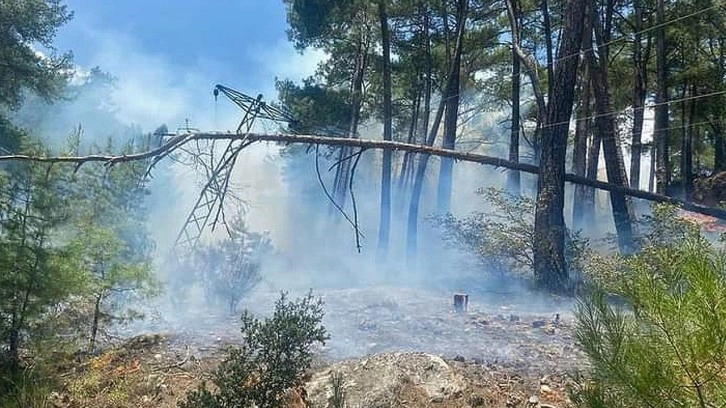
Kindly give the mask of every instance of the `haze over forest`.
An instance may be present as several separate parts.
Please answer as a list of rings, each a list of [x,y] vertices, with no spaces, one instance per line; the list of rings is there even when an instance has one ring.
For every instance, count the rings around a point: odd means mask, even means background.
[[[53,359],[43,352],[45,341],[64,349],[102,354],[119,339],[164,330],[199,341],[201,353],[230,333],[229,317],[242,313],[242,336],[230,342],[248,342],[215,370],[219,390],[211,393],[202,383],[180,406],[205,406],[228,398],[223,383],[242,377],[251,394],[232,399],[272,407],[304,382],[313,346],[331,338],[325,357],[332,360],[395,351],[442,353],[460,349],[513,361],[530,354],[548,354],[539,348],[542,335],[556,335],[555,350],[537,370],[550,370],[553,359],[568,359],[565,376],[584,369],[587,378],[576,391],[563,391],[578,406],[634,406],[653,395],[710,406],[706,401],[724,396],[726,266],[722,239],[726,221],[726,6],[722,0],[254,0],[207,3],[181,1],[0,0],[0,390],[20,398],[25,359]],[[284,355],[297,371],[280,375],[265,358]],[[297,344],[295,358],[268,348],[283,347],[273,334]],[[511,330],[538,329],[517,349]],[[328,310],[303,293],[318,292],[328,300]],[[666,363],[652,369],[638,364],[652,358]],[[258,391],[278,402],[270,403],[248,396]],[[302,298],[272,300],[281,290]],[[477,336],[492,335],[484,341],[467,337],[473,323]],[[34,382],[48,365],[26,377]],[[458,302],[471,296],[473,310]]]

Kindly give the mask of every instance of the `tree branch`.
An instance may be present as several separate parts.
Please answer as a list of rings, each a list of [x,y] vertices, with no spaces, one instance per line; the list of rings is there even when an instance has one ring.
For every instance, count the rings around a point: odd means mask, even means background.
[[[313,135],[267,134],[252,133],[246,134],[218,133],[191,133],[173,136],[159,148],[140,153],[116,156],[111,155],[69,156],[64,157],[52,156],[5,155],[0,157],[0,161],[28,161],[52,163],[73,163],[81,165],[86,163],[97,162],[107,165],[143,160],[168,155],[170,151],[189,141],[198,140],[246,140],[250,142],[277,142],[285,144],[297,143],[315,145],[346,146],[367,149],[387,149],[450,158],[456,161],[465,161],[509,169],[537,175],[539,171],[538,166],[525,163],[516,163],[501,158],[422,145],[392,141],[331,137]],[[607,191],[619,193],[654,202],[671,204],[685,210],[726,220],[726,210],[718,208],[699,205],[676,198],[626,187],[567,173],[564,178],[568,182],[587,186]]]

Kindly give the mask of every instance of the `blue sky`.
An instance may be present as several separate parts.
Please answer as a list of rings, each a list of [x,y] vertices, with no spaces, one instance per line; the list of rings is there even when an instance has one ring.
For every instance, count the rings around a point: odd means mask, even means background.
[[[112,97],[119,110],[120,119],[149,128],[163,122],[174,128],[188,118],[198,127],[224,129],[234,127],[234,110],[227,104],[218,103],[216,115],[211,93],[213,84],[220,82],[249,94],[263,93],[266,99],[275,99],[274,77],[299,79],[312,73],[322,54],[314,51],[299,56],[287,39],[285,9],[282,0],[218,0],[214,1],[172,0],[66,0],[66,4],[75,12],[74,19],[60,30],[56,43],[60,51],[73,50],[75,62],[86,69],[97,65],[119,78],[119,89]]]

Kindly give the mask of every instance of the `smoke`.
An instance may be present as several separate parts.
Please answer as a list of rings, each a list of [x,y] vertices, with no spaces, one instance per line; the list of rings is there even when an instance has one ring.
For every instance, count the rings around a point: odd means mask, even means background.
[[[414,264],[406,263],[405,246],[410,189],[397,190],[397,177],[401,154],[394,155],[391,243],[387,258],[380,258],[377,249],[379,211],[381,151],[366,151],[357,168],[353,186],[362,247],[358,251],[354,230],[331,205],[318,179],[318,170],[328,190],[332,190],[335,171],[328,171],[333,160],[323,156],[331,150],[321,146],[316,170],[315,149],[307,152],[304,146],[281,147],[267,144],[256,144],[242,151],[232,175],[232,186],[247,204],[247,222],[254,231],[269,231],[277,253],[263,264],[263,284],[258,291],[265,294],[287,289],[299,293],[310,288],[320,291],[380,286],[425,289],[442,295],[461,290],[472,293],[477,302],[495,301],[491,293],[514,293],[524,299],[523,290],[512,283],[490,279],[461,253],[447,249],[440,239],[438,229],[426,220],[436,209],[436,189],[440,160],[430,157],[419,217],[419,258]],[[211,93],[214,84],[222,83],[254,96],[263,92],[267,101],[275,99],[274,76],[299,80],[312,74],[325,55],[319,52],[299,55],[286,41],[251,54],[256,78],[246,78],[243,66],[233,70],[221,63],[216,67],[208,61],[191,61],[185,66],[175,66],[161,56],[145,51],[130,35],[104,30],[89,29],[88,36],[95,46],[84,67],[78,67],[76,80],[79,85],[92,78],[91,68],[96,66],[115,77],[114,83],[84,88],[76,99],[55,105],[53,113],[42,118],[26,118],[45,139],[59,144],[80,123],[86,143],[104,143],[109,136],[122,140],[130,136],[151,132],[163,123],[172,131],[188,125],[196,129],[225,131],[235,129],[241,116],[240,109],[226,99],[213,100]],[[187,166],[165,161],[157,166],[151,184],[149,230],[157,246],[156,265],[161,274],[171,279],[181,279],[186,271],[168,270],[167,255],[199,193],[203,178]],[[484,205],[475,192],[478,188],[505,185],[506,173],[501,170],[470,163],[455,163],[453,172],[452,213],[463,216]],[[501,123],[506,116],[502,111],[482,111],[461,127],[457,149],[505,157],[508,128]],[[203,322],[192,319],[183,310],[164,308],[166,319],[179,322],[187,330],[202,327]],[[362,125],[362,138],[381,139],[382,124],[372,122]],[[275,125],[258,123],[256,131],[276,130]],[[353,217],[352,199],[349,195],[344,210]],[[534,186],[534,178],[523,177],[523,185]],[[193,310],[203,310],[204,303],[186,305]],[[539,301],[533,308],[546,307],[547,301]],[[260,308],[259,304],[245,303],[244,307]],[[30,114],[34,107],[29,105],[25,113]],[[149,328],[144,321],[138,329]],[[267,297],[267,305],[275,299]]]

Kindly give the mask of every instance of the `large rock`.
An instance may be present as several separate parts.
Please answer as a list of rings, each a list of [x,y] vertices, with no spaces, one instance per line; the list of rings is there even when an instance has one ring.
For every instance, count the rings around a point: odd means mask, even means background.
[[[421,353],[386,353],[353,360],[348,360],[332,365],[324,371],[315,374],[306,386],[309,400],[313,406],[327,407],[327,401],[332,392],[331,377],[334,373],[338,373],[343,377],[347,406],[383,407],[403,405],[401,400],[406,400],[414,406],[418,403],[439,402],[449,398],[461,395],[466,387],[465,379],[457,373],[441,358],[433,355]]]

